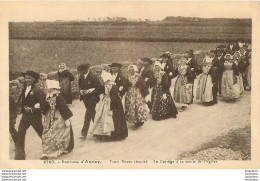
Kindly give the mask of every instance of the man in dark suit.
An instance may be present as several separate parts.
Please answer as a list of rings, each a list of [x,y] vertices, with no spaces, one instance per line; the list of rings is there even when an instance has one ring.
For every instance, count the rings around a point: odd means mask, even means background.
[[[117,85],[120,98],[122,98],[128,89],[128,87],[126,79],[123,75],[121,71],[122,64],[118,63],[113,63],[108,66],[112,68],[111,69],[112,78],[116,85]]]
[[[185,53],[187,53],[186,57],[187,55],[187,64],[189,67],[191,71],[192,77],[192,82],[191,82],[194,86],[194,80],[199,73],[197,72],[199,71],[197,61],[195,59],[193,50],[189,49],[191,50],[189,50]],[[190,103],[193,103],[193,86],[192,89],[192,102]]]
[[[156,78],[154,77],[154,73],[151,66],[152,66],[153,63],[151,59],[146,57],[144,57],[140,59],[138,63],[139,63],[140,70],[140,74],[143,79],[144,80],[146,85],[145,84],[146,90],[144,96],[146,97],[149,93],[148,89],[150,89],[156,85]],[[152,103],[149,101],[146,102],[148,106],[151,112],[152,107]]]
[[[95,112],[96,105],[100,100],[99,96],[100,94],[100,90],[101,84],[97,76],[92,73],[89,69],[90,68],[90,64],[86,63],[87,64],[82,64],[78,66],[77,70],[80,76],[79,79],[79,83],[80,99],[84,104],[86,108],[84,125],[81,131],[81,135],[80,139],[81,139],[85,140],[88,132],[91,120],[94,122],[96,111]]]
[[[227,54],[231,54],[232,55],[237,51],[238,51],[237,43],[234,41],[233,42],[229,42],[226,47],[225,49],[225,53]]]
[[[224,70],[224,61],[225,63],[224,54],[224,49],[220,47],[217,47],[216,51],[216,55],[219,63],[218,74],[218,89],[219,95],[221,95],[221,91],[222,77]]]
[[[27,130],[31,125],[40,137],[42,137],[43,128],[42,123],[42,114],[45,114],[49,108],[49,104],[46,102],[45,97],[43,92],[37,84],[39,78],[39,74],[33,71],[26,71],[28,72],[23,73],[23,75],[25,79],[25,85],[18,102],[21,100],[22,112],[22,118],[19,125],[17,137],[17,146],[15,154],[15,159],[18,160],[24,160],[26,156],[24,148],[25,144],[25,135]]]
[[[174,76],[176,74],[175,69],[174,69],[172,60],[170,54],[165,53],[160,56],[162,58],[162,62],[161,63],[163,71],[165,71],[165,72],[168,77],[168,78],[170,81],[171,83],[171,80]]]

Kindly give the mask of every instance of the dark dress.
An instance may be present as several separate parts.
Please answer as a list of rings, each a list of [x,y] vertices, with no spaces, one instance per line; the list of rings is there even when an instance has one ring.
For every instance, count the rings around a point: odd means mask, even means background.
[[[164,73],[159,72],[155,73],[155,77],[157,81],[157,82],[152,91],[151,99],[152,105],[152,119],[155,120],[159,120],[171,118],[176,118],[176,116],[178,113],[177,109],[174,103],[171,95],[169,90],[170,86],[171,85],[167,75]],[[166,95],[166,99],[163,98],[164,95]]]
[[[128,131],[127,124],[125,118],[124,111],[121,99],[119,95],[118,88],[116,85],[113,85],[110,91],[110,98],[111,100],[110,105],[110,109],[112,112],[112,117],[114,125],[114,131],[111,132],[111,137],[116,140],[121,140],[126,138],[127,136],[128,138]],[[100,92],[101,93],[105,93],[105,86],[102,86]]]
[[[71,82],[74,81],[74,76],[69,70],[65,70],[61,72],[59,70],[58,73],[59,81],[61,88],[61,94],[64,98],[67,104],[72,104],[72,95],[71,86]]]

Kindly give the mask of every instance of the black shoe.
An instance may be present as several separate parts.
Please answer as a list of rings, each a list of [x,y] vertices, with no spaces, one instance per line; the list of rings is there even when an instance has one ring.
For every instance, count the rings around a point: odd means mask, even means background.
[[[48,156],[44,156],[39,159],[43,160],[48,160],[49,157]]]
[[[138,127],[143,126],[144,122],[139,122],[141,123],[137,123],[134,125]]]
[[[82,136],[78,139],[86,140],[86,136]]]

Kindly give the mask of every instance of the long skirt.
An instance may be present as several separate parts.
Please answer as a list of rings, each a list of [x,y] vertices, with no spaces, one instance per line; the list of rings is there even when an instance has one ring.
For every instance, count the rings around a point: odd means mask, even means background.
[[[244,91],[244,87],[242,74],[239,74],[238,79],[239,91],[241,95]]]
[[[231,99],[238,98],[240,93],[240,88],[238,82],[233,80],[238,79],[238,78],[234,76],[233,71],[234,70],[226,70],[223,72],[222,81],[222,87],[221,85],[222,91],[221,89],[223,99]]]
[[[134,87],[130,87],[125,96],[125,117],[127,122],[135,124],[143,123],[147,118],[145,104],[146,104],[145,101],[138,88]]]
[[[251,87],[251,65],[249,65],[247,69],[247,78],[248,86]]]
[[[213,93],[212,89],[213,87],[211,75],[203,74],[201,74],[198,78],[198,82],[196,94],[196,99],[202,102],[203,103],[205,103],[213,101]]]
[[[171,118],[175,118],[178,113],[177,109],[174,103],[171,95],[169,91],[164,93],[161,86],[157,84],[153,89],[152,94],[152,112],[151,110],[153,120],[159,120]],[[163,99],[163,95],[166,94],[166,99]]]
[[[72,104],[72,94],[71,87],[71,83],[68,78],[64,79],[63,79],[60,84],[61,90],[61,94],[65,100],[67,104]]]
[[[73,135],[72,126],[66,127],[65,122],[60,113],[58,110],[55,110],[54,120],[51,120],[51,115],[49,110],[45,116],[43,126],[42,144],[43,152],[43,156],[52,157],[57,157],[61,154],[71,152],[74,147],[74,139]]]
[[[111,102],[109,97],[104,97],[99,103],[97,107],[96,108],[96,112],[93,129],[91,133],[95,136],[111,136],[111,132],[115,130],[111,111],[110,110],[110,102]]]
[[[192,86],[188,87],[187,89],[186,85],[187,84],[183,82],[187,82],[187,77],[185,76],[178,76],[175,83],[174,92],[174,101],[178,103],[184,104],[188,104],[192,102]]]

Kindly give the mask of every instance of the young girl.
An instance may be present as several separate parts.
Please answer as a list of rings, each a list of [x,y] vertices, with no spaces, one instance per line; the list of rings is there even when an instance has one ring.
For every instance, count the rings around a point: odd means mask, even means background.
[[[186,58],[182,58],[179,60],[179,64],[178,67],[176,71],[178,71],[177,78],[175,83],[174,92],[174,101],[178,103],[183,105],[179,111],[182,112],[188,105],[188,104],[192,103],[192,90],[193,76],[189,67],[187,64],[187,60]]]
[[[104,83],[104,84],[101,88],[100,93],[103,93],[103,96],[100,101],[97,108],[96,109],[96,113],[94,122],[94,126],[92,132],[93,135],[101,139],[106,137],[115,140],[121,140],[125,139],[128,135],[128,131],[127,126],[125,119],[122,102],[119,96],[118,88],[117,87],[113,81],[112,75],[108,72],[104,71],[102,71],[101,78],[103,79]]]
[[[145,100],[144,96],[149,93],[144,92],[148,89],[145,88],[145,82],[142,77],[138,74],[137,75],[138,68],[134,65],[130,65],[128,68],[129,75],[127,78],[127,83],[129,88],[125,96],[125,113],[126,121],[127,121],[136,125],[137,126],[142,126],[146,120],[147,118],[146,113],[147,115],[145,104]]]
[[[213,105],[213,85],[216,83],[217,79],[214,68],[212,66],[212,58],[208,57],[205,57],[203,61],[202,73],[198,76],[198,82],[196,95],[196,99],[202,102],[202,103],[206,103],[208,105]]]
[[[239,96],[240,90],[238,83],[238,79],[237,77],[239,74],[237,66],[233,63],[232,57],[230,54],[226,54],[224,58],[225,58],[224,67],[225,70],[224,70],[222,78],[222,91],[221,89],[223,99],[227,100],[231,100],[235,101]]]
[[[154,69],[154,75],[157,81],[157,82],[152,91],[151,97],[152,107],[152,119],[155,120],[159,120],[171,118],[175,118],[178,113],[169,90],[171,84],[169,79],[167,75],[166,75],[164,71],[161,71],[161,63],[159,62],[155,62]]]
[[[46,114],[44,118],[43,126],[42,145],[43,151],[43,155],[42,159],[46,159],[50,157],[57,157],[65,153],[69,153],[74,147],[74,140],[72,128],[70,121],[70,119],[73,115],[67,105],[65,100],[60,94],[60,89],[58,81],[50,80],[46,80],[47,89],[47,93],[46,100],[49,103],[50,107]]]

